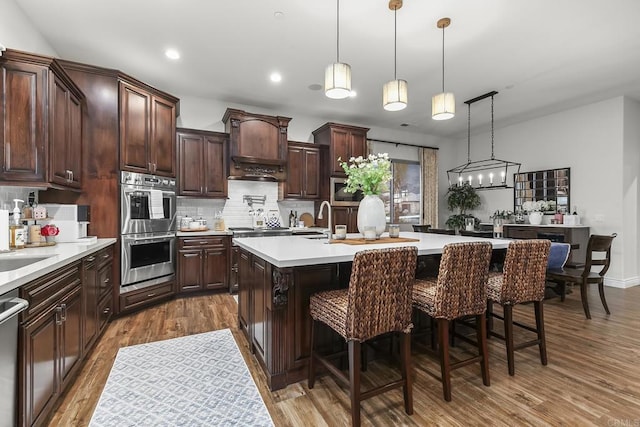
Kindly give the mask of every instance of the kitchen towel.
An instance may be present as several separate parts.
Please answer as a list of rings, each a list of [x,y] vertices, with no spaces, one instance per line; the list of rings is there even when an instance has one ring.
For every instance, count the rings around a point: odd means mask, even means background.
[[[150,190],[150,204],[149,202],[150,218],[153,219],[160,219],[164,218],[163,199],[162,191],[158,190]]]

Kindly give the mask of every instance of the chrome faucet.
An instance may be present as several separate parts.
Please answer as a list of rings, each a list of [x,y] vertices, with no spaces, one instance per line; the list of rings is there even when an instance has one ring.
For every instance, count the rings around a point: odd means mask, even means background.
[[[325,205],[327,206],[328,214],[328,231],[324,234],[327,234],[328,239],[330,240],[332,236],[332,213],[331,206],[328,201],[323,201],[321,204],[318,214],[317,218],[319,219],[323,219],[323,209]]]

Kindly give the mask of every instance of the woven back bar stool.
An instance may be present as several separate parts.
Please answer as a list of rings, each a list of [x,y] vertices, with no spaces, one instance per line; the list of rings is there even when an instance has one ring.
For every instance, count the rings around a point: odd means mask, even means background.
[[[415,280],[413,291],[413,304],[415,308],[422,311],[432,318],[437,319],[438,342],[444,397],[445,401],[451,401],[451,371],[475,362],[480,363],[483,382],[486,386],[490,385],[486,335],[486,284],[493,245],[487,242],[449,244],[444,247],[437,279]],[[449,325],[450,321],[468,316],[475,316],[478,355],[455,363],[451,363],[449,353]]]
[[[410,331],[412,327],[412,287],[415,274],[417,255],[417,247],[402,247],[398,248],[360,251],[356,253],[353,262],[348,289],[335,290],[317,293],[310,297],[310,314],[313,320],[311,336],[311,355],[309,364],[308,385],[311,390],[314,386],[315,380],[316,361],[321,363],[343,383],[349,387],[352,425],[359,426],[361,401],[398,387],[403,387],[405,412],[411,416],[413,411],[412,382],[410,356]],[[395,332],[400,333],[400,352],[401,378],[378,387],[365,391],[360,390],[361,360],[361,343],[386,333]],[[339,370],[330,360],[331,356],[325,356],[316,352],[314,344],[316,329],[323,322],[347,341],[349,365],[348,375]]]
[[[509,375],[515,375],[514,351],[538,344],[542,366],[547,364],[546,340],[544,329],[543,304],[546,280],[547,262],[551,244],[550,240],[533,240],[513,241],[509,244],[504,262],[503,273],[491,273],[487,285],[487,310],[489,329],[489,334],[505,340]],[[513,321],[513,305],[533,302],[536,322],[536,328]],[[513,329],[514,325],[535,333],[538,338],[514,345]],[[493,331],[493,316],[502,319],[504,324],[504,336]],[[503,317],[493,312],[494,303],[501,304],[503,311]]]

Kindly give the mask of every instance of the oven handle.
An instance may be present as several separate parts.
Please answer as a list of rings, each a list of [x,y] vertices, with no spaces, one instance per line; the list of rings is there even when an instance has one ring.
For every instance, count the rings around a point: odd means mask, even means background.
[[[21,298],[15,297],[8,301],[7,300],[7,304],[11,307],[1,313],[0,314],[0,324],[8,320],[21,312],[25,310],[29,307],[29,302]]]
[[[175,235],[164,235],[166,236],[150,237],[130,237],[124,236],[122,237],[123,241],[128,242],[133,242],[137,243],[144,242],[156,242],[169,241],[175,239]]]

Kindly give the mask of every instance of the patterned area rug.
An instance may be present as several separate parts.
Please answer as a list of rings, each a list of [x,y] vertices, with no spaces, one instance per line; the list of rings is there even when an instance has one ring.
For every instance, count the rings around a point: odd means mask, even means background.
[[[90,427],[136,426],[273,426],[273,423],[230,330],[226,329],[201,334],[120,348],[104,389],[90,423]]]

